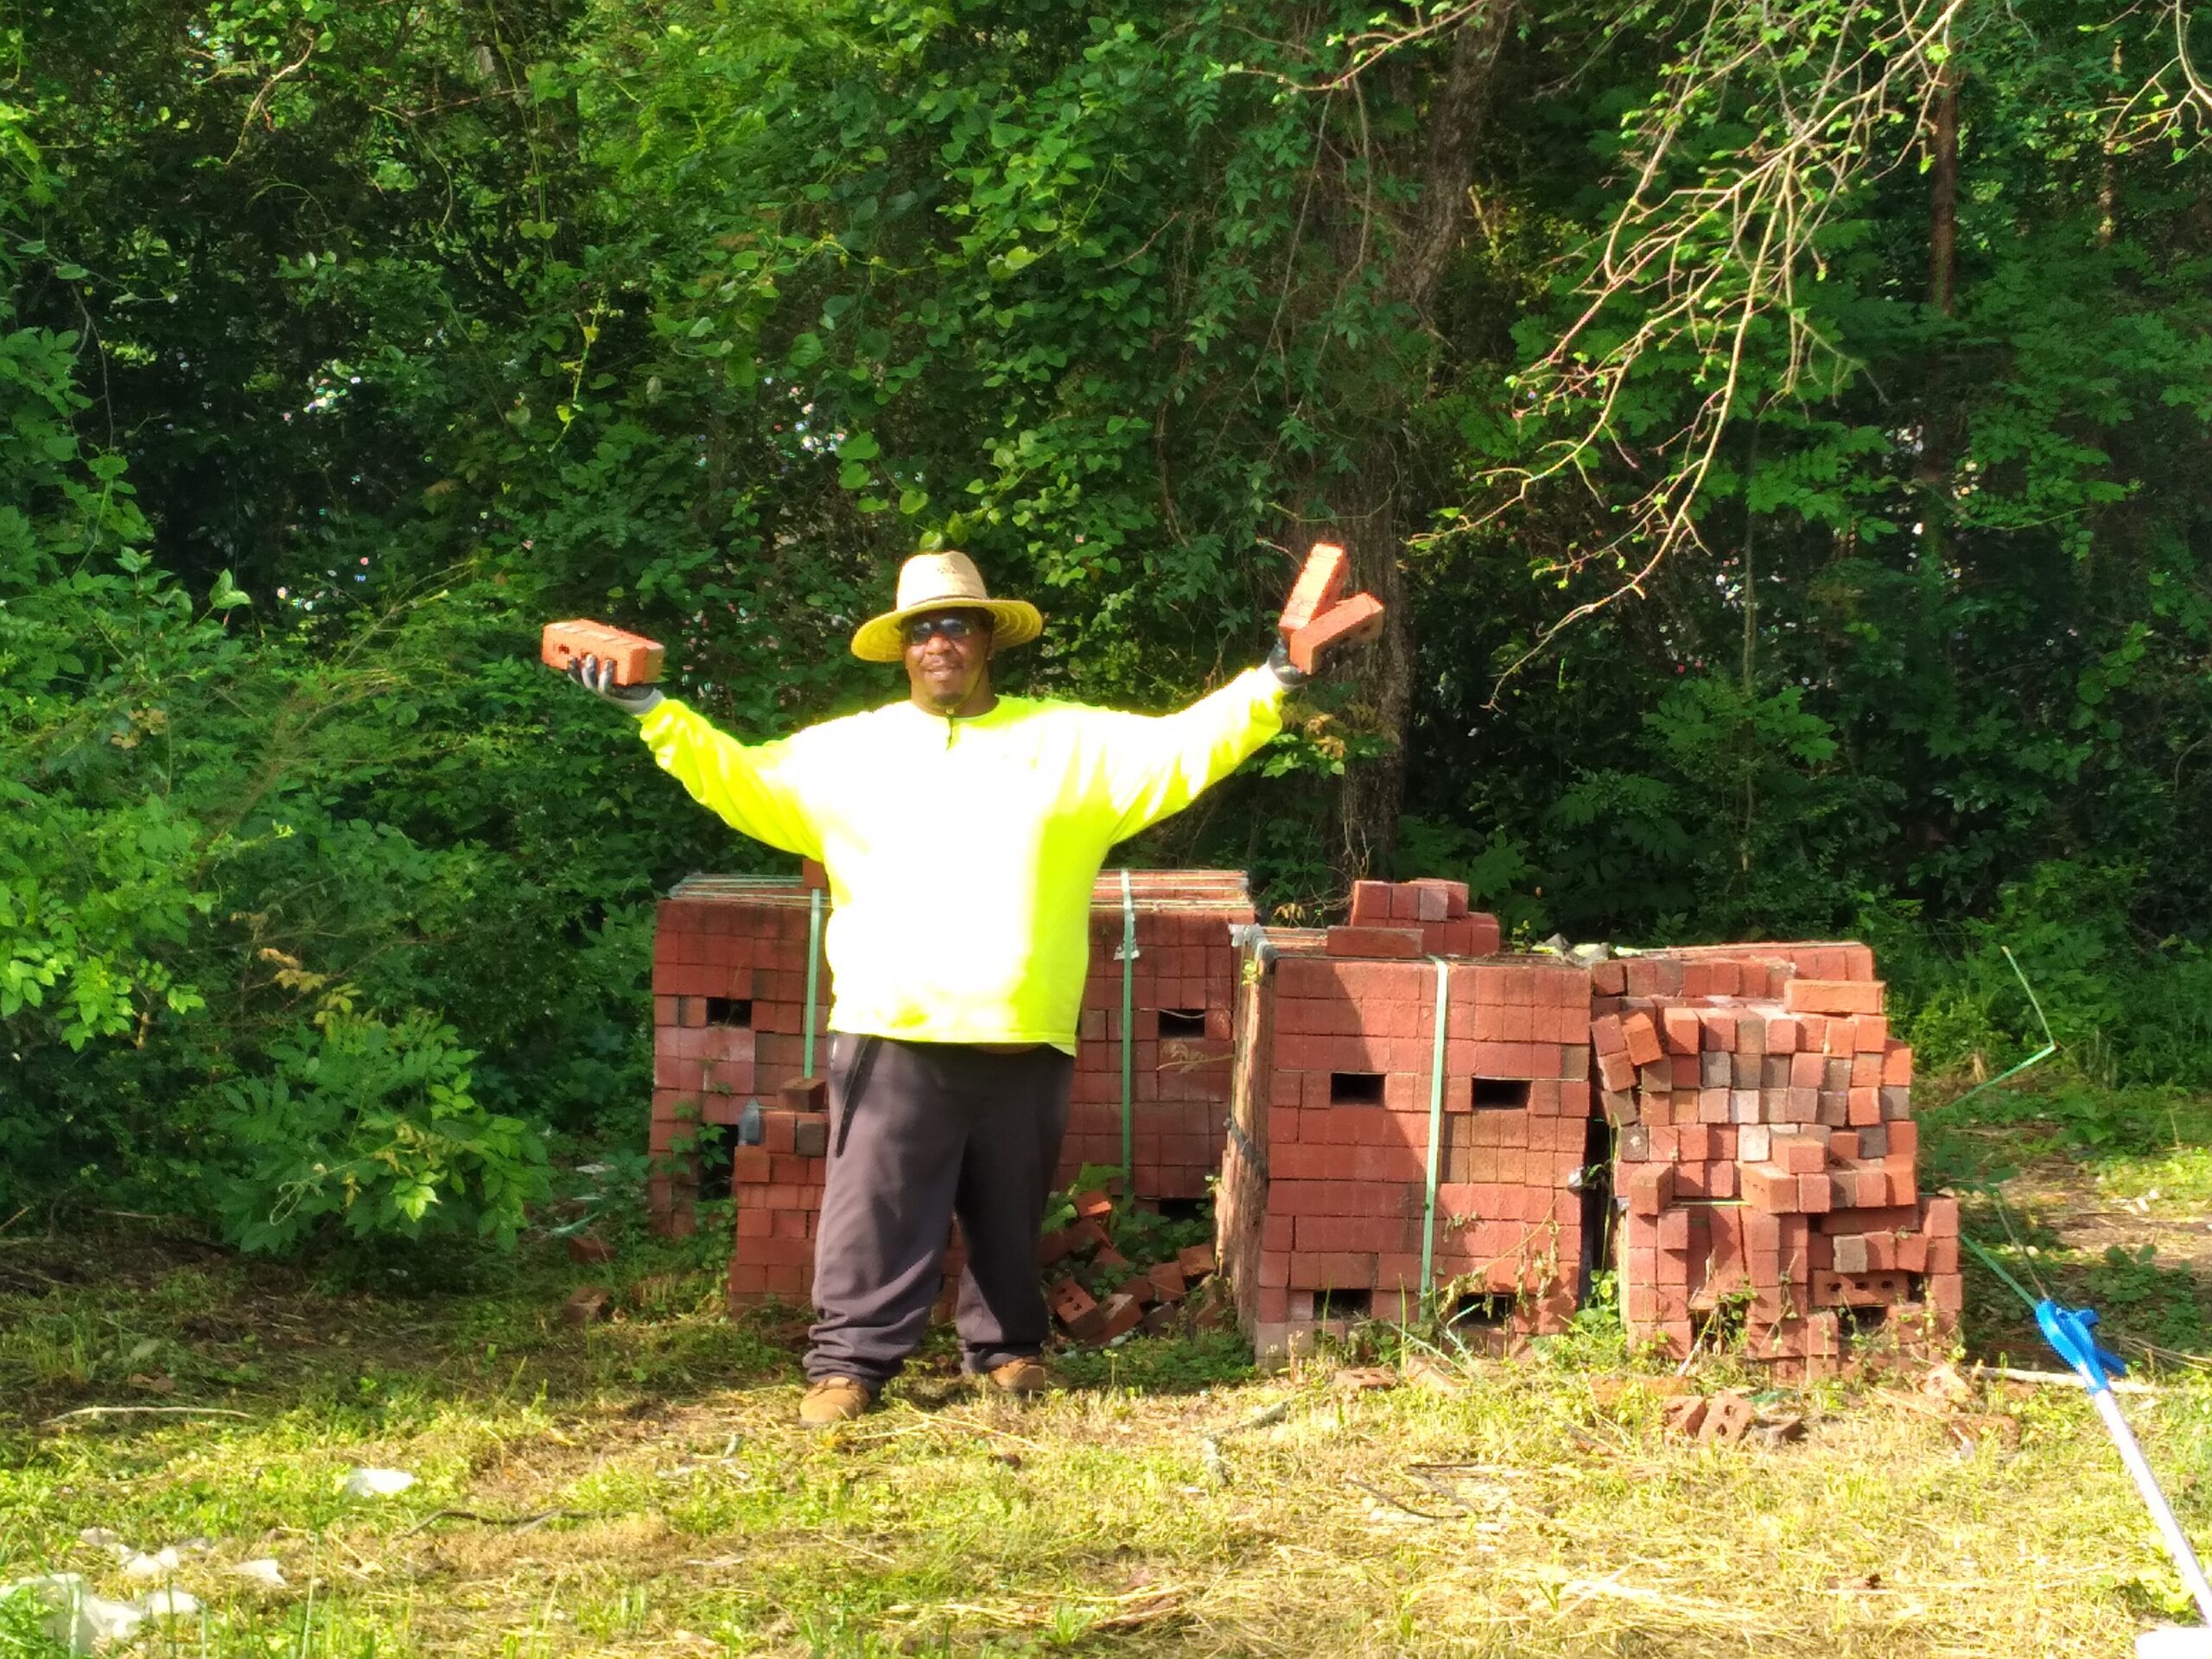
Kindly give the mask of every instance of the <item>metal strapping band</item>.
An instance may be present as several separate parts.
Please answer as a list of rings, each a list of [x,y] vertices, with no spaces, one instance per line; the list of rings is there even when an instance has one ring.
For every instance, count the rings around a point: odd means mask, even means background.
[[[1245,1130],[1231,1117],[1226,1121],[1225,1126],[1228,1137],[1235,1143],[1240,1153],[1252,1166],[1262,1182],[1268,1179],[1268,1160]]]
[[[1135,940],[1135,915],[1129,870],[1124,867],[1120,873],[1122,906],[1122,986],[1120,1055],[1122,1157],[1125,1199],[1134,1196],[1133,1041],[1134,1005],[1134,966],[1137,954]]]
[[[818,887],[811,890],[804,1005],[804,1075],[810,1077],[815,1075],[816,1034],[824,900],[824,892]]]
[[[1446,1075],[1446,1033],[1448,1007],[1448,963],[1441,957],[1431,957],[1436,967],[1434,1025],[1430,1086],[1420,1290],[1425,1300],[1432,1288],[1441,1122]]]

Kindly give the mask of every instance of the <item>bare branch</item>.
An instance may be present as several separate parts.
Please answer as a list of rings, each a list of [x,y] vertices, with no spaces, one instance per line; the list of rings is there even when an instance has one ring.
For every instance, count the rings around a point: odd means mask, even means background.
[[[1698,541],[1693,514],[1744,391],[1748,348],[1759,325],[1770,319],[1784,330],[1777,391],[1795,391],[1821,361],[1844,367],[1799,298],[1800,275],[1821,265],[1818,238],[1840,203],[1911,153],[1885,135],[1900,125],[1918,132],[1937,92],[1965,0],[1912,0],[1866,28],[1872,11],[1738,7],[1713,0],[1654,99],[1629,124],[1627,193],[1610,220],[1584,249],[1580,313],[1515,383],[1525,401],[1515,417],[1535,431],[1564,429],[1527,464],[1489,469],[1481,480],[1497,496],[1446,535],[1477,529],[1521,506],[1551,481],[1587,477],[1591,457],[1618,442],[1622,400],[1633,378],[1674,355],[1688,355],[1692,384],[1706,390],[1685,423],[1643,454],[1650,462],[1650,485],[1623,510],[1625,526],[1598,545],[1565,556],[1547,572],[1571,579],[1606,561],[1624,573],[1609,593],[1567,612],[1499,677],[1491,696],[1573,624],[1643,588],[1669,552]],[[1732,152],[1696,159],[1685,145],[1724,104],[1752,135]]]

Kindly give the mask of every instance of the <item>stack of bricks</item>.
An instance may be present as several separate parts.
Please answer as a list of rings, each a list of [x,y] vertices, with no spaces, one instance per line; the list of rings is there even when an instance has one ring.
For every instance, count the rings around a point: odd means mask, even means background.
[[[1347,925],[1327,930],[1327,950],[1333,955],[1488,957],[1500,950],[1502,929],[1494,915],[1469,912],[1465,884],[1437,880],[1401,881],[1359,880],[1352,884]]]
[[[1684,1357],[1707,1326],[1741,1312],[1745,1351],[1789,1375],[1827,1375],[1875,1337],[1905,1346],[1953,1329],[1961,1303],[1957,1201],[1918,1192],[1910,1049],[1890,1037],[1871,951],[1858,944],[1720,946],[1596,963],[1591,1041],[1603,1110],[1617,1137],[1616,1190],[1625,1212],[1618,1243],[1624,1318],[1630,1338]]]
[[[696,1166],[691,1150],[702,1125],[735,1126],[746,1105],[804,1073],[807,959],[814,895],[823,886],[817,871],[801,876],[693,876],[680,883],[659,906],[652,969],[655,1017],[654,1073],[650,1147],[655,1166],[647,1193],[652,1222],[662,1232],[689,1233],[696,1224]],[[830,976],[823,967],[816,990],[817,1065],[825,1064]]]
[[[1138,944],[1132,980],[1135,1034],[1132,1063],[1135,1196],[1143,1199],[1202,1198],[1218,1165],[1233,1056],[1229,1022],[1238,963],[1229,929],[1253,918],[1243,877],[1236,873],[1130,871],[1129,884]],[[699,1121],[738,1124],[750,1099],[760,1103],[760,1141],[734,1147],[730,1175],[735,1217],[728,1299],[736,1306],[772,1299],[801,1306],[810,1299],[814,1230],[821,1203],[829,1137],[826,1093],[818,1080],[802,1077],[800,1058],[761,1032],[751,1094],[700,1097]],[[1120,1049],[1123,911],[1121,872],[1103,874],[1093,893],[1091,950],[1067,1138],[1055,1181],[1068,1186],[1085,1164],[1121,1165]],[[956,1229],[944,1262],[948,1294],[963,1261]],[[800,894],[798,955],[804,968],[806,907]],[[826,1012],[831,988],[824,969],[818,999]],[[826,1046],[817,1052],[817,1068],[827,1068]],[[759,926],[781,928],[779,916]]]
[[[1147,1200],[1202,1200],[1219,1168],[1234,1058],[1232,1012],[1238,961],[1230,930],[1255,919],[1244,874],[1212,871],[1129,871],[1137,950],[1131,964],[1132,1021],[1130,1059],[1133,1196]],[[1122,1160],[1122,1071],[1124,916],[1121,871],[1108,871],[1094,888],[1090,928],[1090,963],[1083,1008],[1068,1128],[1058,1179],[1065,1187],[1085,1165],[1120,1167]]]
[[[815,1238],[829,1147],[830,1121],[821,1093],[810,1079],[796,1079],[773,1103],[761,1103],[759,1143],[733,1147],[731,1173],[734,1233],[728,1285],[731,1306],[748,1306],[772,1300],[799,1307],[810,1302]],[[947,1272],[957,1274],[957,1255],[948,1261]]]
[[[1357,923],[1322,931],[1273,930],[1255,938],[1238,1014],[1237,1077],[1217,1211],[1217,1241],[1242,1321],[1262,1363],[1278,1362],[1315,1332],[1351,1318],[1414,1319],[1420,1310],[1439,975],[1425,930],[1464,926],[1463,937],[1496,944],[1495,918],[1466,914],[1464,889],[1442,882],[1363,884]],[[1557,1331],[1572,1316],[1584,1263],[1585,1219],[1578,1176],[1592,1153],[1586,970],[1552,958],[1524,957],[1446,962],[1438,1188],[1430,1245],[1432,1287],[1459,1307],[1501,1311],[1522,1331]]]

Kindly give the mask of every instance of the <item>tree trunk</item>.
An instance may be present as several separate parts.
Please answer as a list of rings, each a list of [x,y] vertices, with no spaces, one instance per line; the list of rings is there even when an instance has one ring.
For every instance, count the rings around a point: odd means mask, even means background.
[[[1290,545],[1301,551],[1313,541],[1332,541],[1344,547],[1351,561],[1352,587],[1372,593],[1386,607],[1385,629],[1370,648],[1343,658],[1333,677],[1355,687],[1345,722],[1357,734],[1382,735],[1389,745],[1380,755],[1348,763],[1338,793],[1338,823],[1332,861],[1346,884],[1390,867],[1405,780],[1405,740],[1409,722],[1415,654],[1396,523],[1397,455],[1393,442],[1376,442],[1352,478],[1331,493],[1325,516],[1294,526]]]
[[[1371,593],[1386,607],[1385,630],[1374,646],[1343,670],[1357,683],[1355,729],[1383,734],[1390,744],[1384,754],[1348,765],[1341,790],[1337,862],[1346,882],[1391,867],[1405,785],[1405,755],[1417,658],[1399,535],[1402,429],[1394,409],[1375,411],[1370,443],[1350,472],[1325,486],[1326,518],[1296,526],[1292,544],[1301,550],[1311,540],[1332,539],[1347,548],[1356,586]],[[1492,97],[1492,68],[1515,16],[1513,0],[1497,0],[1454,31],[1448,67],[1427,111],[1428,143],[1416,175],[1419,188],[1411,217],[1397,231],[1388,286],[1428,327],[1430,308],[1471,221],[1468,197],[1478,137]]]
[[[1948,317],[1953,309],[1955,269],[1956,206],[1959,160],[1958,131],[1958,67],[1955,56],[1944,63],[1938,75],[1933,108],[1935,129],[1931,143],[1930,191],[1929,302],[1937,314]]]
[[[1955,55],[1942,65],[1935,86],[1930,139],[1929,306],[1941,317],[1951,316],[1955,302],[1956,219],[1959,163],[1958,118],[1959,63]],[[1949,423],[1952,403],[1946,392],[1943,365],[1939,362],[1931,378],[1922,422],[1915,477],[1924,493],[1920,543],[1922,557],[1939,566],[1944,558],[1952,505],[1953,448]]]

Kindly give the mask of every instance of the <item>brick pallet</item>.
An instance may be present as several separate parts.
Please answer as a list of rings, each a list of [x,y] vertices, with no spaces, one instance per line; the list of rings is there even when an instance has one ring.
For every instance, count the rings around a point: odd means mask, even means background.
[[[1588,974],[1574,965],[1535,957],[1452,959],[1444,966],[1445,1033],[1434,1219],[1424,1236],[1439,975],[1424,928],[1496,945],[1496,919],[1467,913],[1465,887],[1425,882],[1361,885],[1354,925],[1322,931],[1270,930],[1253,939],[1239,1007],[1236,1077],[1217,1212],[1217,1245],[1243,1324],[1263,1363],[1279,1360],[1314,1333],[1355,1317],[1414,1319],[1421,1303],[1424,1243],[1433,1285],[1459,1303],[1507,1304],[1519,1329],[1556,1330],[1571,1316],[1583,1262],[1584,1223],[1578,1181],[1589,1149]]]
[[[1149,1201],[1201,1198],[1217,1169],[1233,1055],[1228,1033],[1237,963],[1229,929],[1253,917],[1243,876],[1234,873],[1131,871],[1128,887],[1137,948],[1132,966],[1132,1123],[1136,1196]],[[776,1299],[801,1305],[810,1300],[814,1225],[819,1211],[829,1129],[820,1096],[796,1083],[797,1064],[780,1075],[764,1062],[755,1067],[753,1096],[762,1103],[760,1143],[734,1147],[730,1176],[736,1217],[729,1288],[734,1306]],[[1056,1179],[1068,1185],[1085,1163],[1121,1165],[1121,1014],[1125,913],[1120,871],[1103,874],[1093,894],[1092,950],[1067,1137]],[[737,1122],[747,1098],[733,1096],[702,1109],[702,1121]],[[956,1229],[944,1264],[948,1280],[957,1278],[962,1260]],[[733,892],[728,902],[752,903],[755,893]],[[819,995],[826,1009],[830,989],[825,969]]]
[[[1601,1108],[1617,1138],[1616,1190],[1625,1211],[1618,1243],[1624,1317],[1630,1339],[1686,1357],[1704,1326],[1726,1336],[1728,1319],[1741,1313],[1745,1351],[1791,1375],[1823,1375],[1878,1341],[1907,1347],[1954,1330],[1961,1300],[1956,1199],[1918,1192],[1910,1049],[1890,1037],[1871,950],[1857,944],[1811,944],[1716,947],[1598,963],[1593,969],[1592,1040]]]
[[[1135,1196],[1154,1200],[1200,1200],[1218,1172],[1233,1065],[1232,1007],[1238,960],[1230,930],[1255,918],[1242,873],[1132,871],[1129,874],[1136,951],[1131,965],[1131,1117]],[[1090,922],[1090,968],[1085,988],[1068,1129],[1058,1180],[1065,1186],[1084,1164],[1119,1167],[1122,1161],[1122,1070],[1124,913],[1120,872],[1108,871],[1094,890]]]
[[[648,1184],[649,1211],[657,1230],[689,1234],[696,1224],[696,1166],[691,1150],[701,1125],[734,1127],[747,1103],[805,1074],[806,969],[817,893],[826,919],[827,896],[812,871],[806,877],[694,875],[681,882],[658,906],[652,974],[655,1013],[654,1074],[650,1147],[655,1167]],[[829,976],[825,966],[819,969],[815,1016],[817,1066],[826,1063]]]

